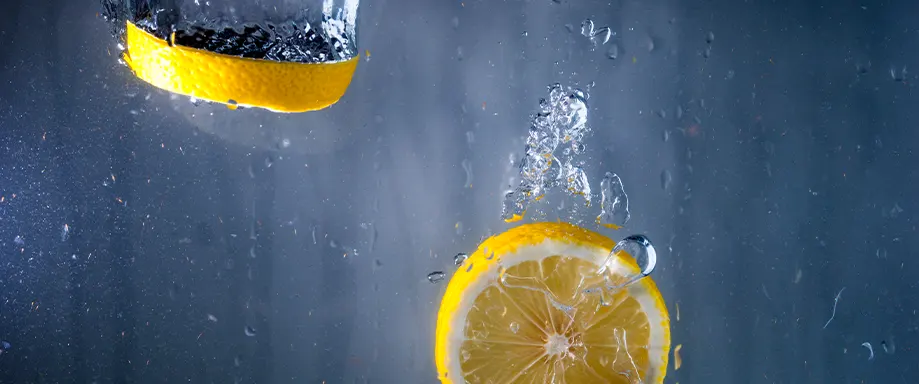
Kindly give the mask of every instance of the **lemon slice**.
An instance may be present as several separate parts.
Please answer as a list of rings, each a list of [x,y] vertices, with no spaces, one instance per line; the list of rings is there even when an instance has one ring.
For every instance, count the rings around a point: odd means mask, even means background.
[[[630,276],[639,271],[637,263],[626,252],[620,252],[609,264],[605,277],[596,273],[616,243],[604,236],[567,223],[533,223],[519,226],[484,241],[476,252],[466,260],[450,281],[441,304],[436,325],[435,356],[440,382],[448,383],[662,383],[665,376],[670,346],[669,316],[660,292],[650,278],[645,278],[611,295],[585,291],[605,278]]]
[[[358,56],[345,61],[321,63],[304,63],[280,62],[231,56],[172,44],[153,35],[128,22],[126,33],[126,48],[124,60],[138,78],[154,86],[172,92],[208,101],[226,104],[232,108],[238,106],[259,107],[278,112],[302,112],[322,109],[335,103],[342,97],[349,85],[359,60]]]

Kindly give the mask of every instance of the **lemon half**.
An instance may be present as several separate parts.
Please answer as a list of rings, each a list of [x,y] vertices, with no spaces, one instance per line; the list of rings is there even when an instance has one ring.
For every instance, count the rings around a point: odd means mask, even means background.
[[[232,108],[239,106],[263,108],[277,112],[302,112],[323,109],[337,102],[347,90],[359,60],[358,56],[342,62],[309,63],[279,62],[226,55],[178,45],[172,45],[128,22],[126,33],[126,48],[123,58],[138,78],[154,86],[172,92],[208,101],[226,104]]]
[[[484,241],[476,252],[468,258],[452,278],[447,288],[438,314],[435,341],[435,358],[440,382],[446,383],[662,383],[665,376],[670,346],[669,316],[660,292],[650,278],[645,278],[609,296],[584,291],[602,279],[597,273],[599,266],[606,261],[616,242],[600,234],[566,223],[534,223],[519,226]],[[620,251],[606,272],[617,276],[629,276],[639,271],[631,255]]]

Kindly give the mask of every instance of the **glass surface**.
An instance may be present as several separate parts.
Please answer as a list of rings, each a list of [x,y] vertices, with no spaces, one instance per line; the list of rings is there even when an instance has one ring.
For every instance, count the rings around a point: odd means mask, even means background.
[[[591,207],[560,189],[529,208],[523,222],[574,218],[593,229],[602,188],[628,193],[630,218],[623,230],[601,229],[617,240],[634,233],[647,234],[657,250],[653,276],[670,308],[673,345],[681,345],[682,367],[668,370],[667,383],[909,383],[918,382],[916,211],[918,151],[915,3],[906,1],[847,3],[835,1],[561,1],[363,2],[357,26],[364,55],[346,95],[331,108],[301,115],[192,103],[140,82],[118,60],[119,50],[97,1],[0,1],[0,342],[0,383],[436,383],[433,349],[435,318],[458,252],[471,252],[483,237],[516,225],[502,220],[505,194],[519,186],[519,163],[541,98],[550,98],[550,84],[583,91],[589,128],[572,163],[584,172],[594,199]]]

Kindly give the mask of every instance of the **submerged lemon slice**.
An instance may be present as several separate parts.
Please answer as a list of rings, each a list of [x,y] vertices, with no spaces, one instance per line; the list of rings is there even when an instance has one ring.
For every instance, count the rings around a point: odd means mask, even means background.
[[[124,59],[137,77],[156,87],[172,92],[209,101],[227,104],[232,108],[238,106],[259,107],[278,112],[302,112],[322,109],[335,103],[342,97],[350,83],[359,60],[357,56],[346,61],[323,63],[305,63],[279,62],[239,57],[215,53],[204,50],[170,44],[128,22],[126,33],[126,48]]]
[[[534,223],[519,226],[484,241],[476,252],[468,258],[452,278],[441,303],[436,326],[435,356],[440,382],[448,383],[662,383],[665,376],[670,346],[669,316],[660,293],[651,278],[645,278],[611,295],[585,291],[605,278],[597,274],[600,265],[605,262],[615,242],[604,236],[567,223]],[[619,252],[608,268],[606,278],[629,276],[639,271],[637,264],[626,252]]]

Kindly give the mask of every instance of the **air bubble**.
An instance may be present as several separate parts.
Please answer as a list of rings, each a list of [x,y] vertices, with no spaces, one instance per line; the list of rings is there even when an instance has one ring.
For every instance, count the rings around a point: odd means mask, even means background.
[[[466,176],[466,180],[464,188],[472,188],[473,184],[473,173],[472,164],[469,159],[465,159],[460,163],[465,172]]]
[[[607,55],[609,59],[615,60],[618,58],[619,54],[619,49],[618,44],[613,43],[608,50]]]
[[[601,194],[601,214],[599,218],[600,224],[610,224],[616,226],[622,226],[626,224],[630,218],[630,214],[628,204],[628,197],[625,192],[621,179],[615,173],[607,172],[600,184]]]
[[[669,190],[672,183],[672,177],[671,173],[667,170],[663,170],[660,176],[661,188],[666,191]]]
[[[509,326],[511,332],[515,334],[518,333],[520,326],[517,322],[511,322]]]
[[[469,256],[465,253],[458,253],[454,258],[454,265],[458,267],[462,265],[466,260]]]
[[[441,282],[445,277],[445,273],[441,271],[435,271],[428,274],[427,278],[429,282],[435,284]]]
[[[594,33],[591,37],[591,42],[595,45],[603,45],[607,43],[610,39],[613,34],[610,28],[606,27],[602,27],[594,32]]]
[[[582,36],[589,37],[593,36],[594,32],[594,23],[591,19],[587,19],[582,22],[581,28],[581,32]]]
[[[607,281],[607,290],[617,290],[632,284],[652,273],[656,265],[657,259],[655,250],[650,240],[644,235],[638,234],[629,236],[618,242],[602,266],[598,269],[598,274],[603,274],[608,271],[612,272],[616,281]],[[638,267],[639,271],[635,272],[621,273],[623,271],[629,271],[634,268],[622,262],[622,258],[629,258],[634,260]]]

